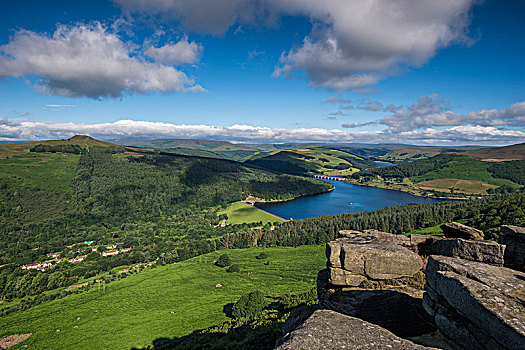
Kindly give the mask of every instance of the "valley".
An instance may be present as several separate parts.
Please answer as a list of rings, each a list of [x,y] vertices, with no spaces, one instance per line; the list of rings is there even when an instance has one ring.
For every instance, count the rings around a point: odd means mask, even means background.
[[[439,234],[439,224],[453,219],[482,228],[488,237],[497,238],[500,223],[523,225],[525,205],[522,190],[522,159],[487,163],[464,153],[444,152],[442,147],[414,162],[389,156],[400,164],[385,163],[386,148],[367,147],[292,145],[259,149],[241,160],[222,153],[201,153],[230,146],[220,143],[186,142],[186,150],[199,149],[199,155],[181,150],[179,141],[154,142],[135,146],[123,146],[82,136],[64,140],[0,145],[0,313],[0,338],[16,334],[32,334],[20,344],[59,349],[100,347],[104,344],[117,348],[144,348],[168,338],[171,343],[230,341],[241,333],[246,345],[264,334],[271,344],[279,337],[280,327],[292,308],[287,300],[303,300],[294,305],[314,302],[315,296],[310,293],[324,261],[324,244],[337,237],[339,229],[376,229],[399,234],[408,233]],[[232,318],[226,307],[254,290],[260,290],[271,304],[262,315],[248,321]],[[216,266],[216,262],[224,252],[239,272]],[[314,176],[337,176],[345,181],[316,180]],[[469,201],[444,201],[438,198],[460,197]],[[245,331],[245,322],[251,322],[252,331]],[[264,252],[269,258],[255,259]]]

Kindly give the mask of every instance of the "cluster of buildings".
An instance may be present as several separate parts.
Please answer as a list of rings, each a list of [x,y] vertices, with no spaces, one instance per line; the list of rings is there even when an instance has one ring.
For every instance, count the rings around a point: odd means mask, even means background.
[[[50,253],[46,255],[49,258],[57,259],[56,260],[41,262],[43,263],[33,263],[20,266],[24,270],[28,270],[35,269],[40,271],[44,271],[48,269],[61,262],[66,261],[70,263],[78,263],[82,261],[86,258],[86,255],[80,256],[73,258],[58,258],[60,254],[58,251],[54,253]],[[100,254],[103,256],[111,256],[130,251],[131,248],[116,249],[117,245],[113,244],[105,247],[107,249]],[[98,247],[92,247],[92,252],[97,251]]]

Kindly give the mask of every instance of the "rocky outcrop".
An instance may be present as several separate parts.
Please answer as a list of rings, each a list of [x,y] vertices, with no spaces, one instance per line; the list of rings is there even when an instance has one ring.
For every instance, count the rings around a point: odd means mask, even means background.
[[[420,235],[395,235],[374,230],[360,231],[340,231],[340,237],[326,245],[327,269],[319,272],[317,282],[318,306],[301,309],[291,315],[283,328],[286,334],[280,349],[328,349],[423,348],[428,345],[457,349],[525,349],[525,274],[502,266],[509,261],[522,268],[525,257],[525,229],[511,226],[502,227],[501,243],[505,242],[507,246],[493,242],[481,240],[482,232],[456,223],[444,225],[449,238]],[[430,254],[426,267],[422,264]],[[475,239],[457,238],[461,236]]]
[[[387,330],[376,325],[369,323],[358,318],[345,315],[329,310],[317,310],[300,326],[285,336],[277,347],[280,350],[300,350],[323,349],[432,349],[415,344],[409,341],[396,336]]]
[[[481,240],[485,237],[483,231],[474,228],[455,222],[450,222],[440,226],[446,238],[461,238],[471,240]]]
[[[428,262],[426,273],[427,282],[423,299],[423,305],[429,314],[433,316],[437,326],[455,348],[498,349],[525,349],[525,274],[511,269],[461,259],[442,256],[431,256]]]
[[[430,244],[430,255],[440,255],[476,261],[501,266],[504,262],[504,258],[505,246],[491,241],[468,240],[456,238],[457,239],[434,239]]]
[[[327,244],[326,254],[330,271],[330,281],[333,285],[348,286],[357,286],[367,279],[377,280],[392,279],[415,275],[422,267],[422,260],[417,254],[398,244],[411,241],[408,237],[376,231],[367,231],[360,233],[348,234],[348,231],[342,231],[343,237]]]
[[[419,282],[417,276],[423,277],[421,270],[423,266],[422,257],[406,247],[413,247],[428,241],[417,236],[414,241],[410,237],[371,230],[362,232],[354,231],[340,231],[340,238],[327,244],[326,251],[328,269],[319,272],[317,284],[319,304],[321,308],[329,309],[374,323],[389,330],[399,336],[415,336],[434,331],[435,327],[421,305],[422,291],[413,287]],[[424,285],[420,281],[419,288]]]
[[[499,242],[506,245],[505,256],[505,266],[506,266],[518,269],[525,272],[525,228],[516,226],[509,225],[501,226],[501,234],[499,238]]]

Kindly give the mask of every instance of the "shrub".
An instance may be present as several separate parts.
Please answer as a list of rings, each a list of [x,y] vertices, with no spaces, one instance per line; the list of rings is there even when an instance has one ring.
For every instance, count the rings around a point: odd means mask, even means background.
[[[225,267],[231,265],[230,259],[228,255],[226,254],[222,254],[219,258],[216,263],[217,266],[221,267]]]
[[[263,293],[260,291],[255,291],[243,296],[233,305],[232,311],[232,315],[236,318],[252,318],[256,316],[263,311],[268,304],[265,298]]]
[[[238,264],[234,264],[230,266],[227,270],[227,272],[233,273],[234,272],[240,272],[240,266]]]
[[[315,288],[310,291],[294,295],[287,293],[281,296],[281,304],[285,309],[289,309],[297,307],[301,305],[311,305],[317,302],[317,292]]]
[[[257,257],[256,255],[256,259],[267,259],[268,257],[268,256],[265,252],[261,252]]]

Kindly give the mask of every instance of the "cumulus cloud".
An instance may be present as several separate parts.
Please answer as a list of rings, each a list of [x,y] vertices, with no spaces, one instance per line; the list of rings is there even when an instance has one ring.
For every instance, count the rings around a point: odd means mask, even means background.
[[[59,139],[70,137],[76,134],[87,134],[94,137],[103,139],[124,138],[184,138],[226,140],[237,142],[269,142],[276,143],[289,142],[364,143],[397,143],[402,139],[404,143],[453,145],[458,144],[506,144],[522,142],[525,138],[525,132],[516,130],[503,130],[488,126],[458,126],[447,129],[427,128],[423,130],[413,130],[405,132],[395,133],[387,130],[381,131],[367,131],[353,132],[337,129],[313,128],[294,128],[290,129],[243,125],[222,126],[208,125],[183,125],[161,122],[122,120],[111,123],[89,124],[66,122],[51,122],[5,119],[0,119],[0,141]]]
[[[381,124],[387,125],[393,132],[402,132],[429,127],[459,126],[469,124],[475,126],[508,126],[521,127],[525,126],[525,102],[514,103],[507,108],[501,109],[483,109],[479,111],[471,111],[465,114],[455,112],[451,110],[450,102],[443,100],[442,97],[436,94],[418,97],[417,102],[410,106],[406,107],[397,107],[390,105],[383,109],[394,113],[387,116],[381,120]]]
[[[186,36],[175,44],[166,44],[158,48],[153,46],[148,47],[144,54],[152,58],[157,62],[174,65],[183,64],[194,64],[199,62],[202,54],[203,46],[195,42],[189,42]]]
[[[312,32],[304,38],[302,45],[283,54],[273,76],[293,76],[295,71],[305,72],[311,85],[327,87],[333,89],[359,89],[376,83],[386,76],[406,66],[420,66],[434,56],[436,51],[455,42],[465,40],[467,27],[469,23],[469,12],[476,0],[407,0],[397,1],[375,0],[235,0],[113,0],[127,13],[136,13],[158,16],[174,21],[187,30],[218,35],[226,33],[233,25],[274,26],[282,15],[308,17],[313,24]]]
[[[61,96],[98,98],[105,97],[119,97],[127,93],[143,93],[154,91],[166,93],[173,91],[203,91],[202,87],[197,84],[184,73],[170,66],[146,61],[134,52],[133,45],[123,42],[117,34],[111,32],[101,24],[97,22],[89,24],[81,24],[74,26],[59,25],[53,35],[49,36],[25,30],[19,30],[8,43],[0,47],[0,78],[34,75],[40,79],[37,88],[44,93]]]

